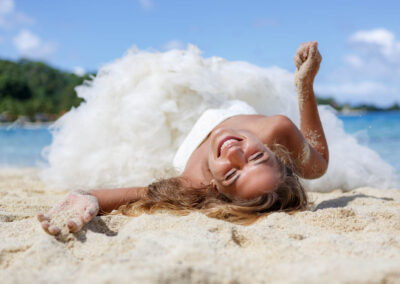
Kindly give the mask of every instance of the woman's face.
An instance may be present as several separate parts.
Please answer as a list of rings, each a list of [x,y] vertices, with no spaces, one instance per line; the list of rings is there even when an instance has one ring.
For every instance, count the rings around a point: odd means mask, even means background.
[[[218,191],[230,197],[234,197],[245,200],[255,198],[265,193],[271,192],[276,189],[282,175],[279,164],[276,157],[272,151],[267,147],[254,135],[246,131],[227,128],[220,128],[213,132],[210,138],[211,143],[209,152],[208,161],[209,168],[213,177],[212,182],[216,187]]]

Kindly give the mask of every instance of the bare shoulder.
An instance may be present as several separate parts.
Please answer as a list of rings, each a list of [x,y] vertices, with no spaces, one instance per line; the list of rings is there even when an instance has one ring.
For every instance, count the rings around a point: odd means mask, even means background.
[[[276,143],[281,144],[285,144],[290,134],[296,127],[294,124],[287,116],[281,115],[265,116],[261,115],[254,118],[254,123],[250,124],[251,129],[264,144],[271,145]]]

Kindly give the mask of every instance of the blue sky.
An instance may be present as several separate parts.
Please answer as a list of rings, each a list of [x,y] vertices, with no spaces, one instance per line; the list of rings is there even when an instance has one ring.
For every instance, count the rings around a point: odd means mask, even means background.
[[[23,57],[45,61],[56,67],[77,72],[95,71],[105,63],[121,57],[126,50],[133,46],[143,49],[166,50],[172,48],[185,48],[188,43],[196,44],[202,51],[205,57],[218,56],[231,60],[244,60],[263,67],[276,65],[294,72],[292,59],[294,54],[301,41],[317,40],[324,59],[316,82],[316,92],[322,96],[332,96],[341,102],[359,103],[363,102],[387,105],[400,100],[400,1],[267,1],[203,0],[199,1],[151,0],[80,0],[57,1],[51,0],[0,0],[0,57],[6,59],[17,59]]]

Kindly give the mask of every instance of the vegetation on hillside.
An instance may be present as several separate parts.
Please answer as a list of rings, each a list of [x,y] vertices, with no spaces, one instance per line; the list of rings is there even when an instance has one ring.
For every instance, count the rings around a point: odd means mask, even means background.
[[[394,103],[394,104],[388,107],[381,107],[370,104],[360,104],[356,105],[344,104],[339,104],[335,99],[331,98],[325,98],[317,97],[317,103],[320,105],[329,105],[331,106],[338,111],[342,112],[349,111],[360,111],[364,112],[375,111],[400,111],[400,106],[398,103]]]
[[[21,116],[26,116],[31,120],[35,120],[35,116],[43,118],[53,119],[57,117],[74,106],[78,106],[82,100],[77,97],[74,88],[78,85],[82,84],[84,80],[90,79],[89,75],[83,76],[78,76],[72,73],[61,71],[50,66],[42,62],[37,62],[23,59],[15,62],[4,60],[0,60],[0,113],[4,119],[12,121]]]

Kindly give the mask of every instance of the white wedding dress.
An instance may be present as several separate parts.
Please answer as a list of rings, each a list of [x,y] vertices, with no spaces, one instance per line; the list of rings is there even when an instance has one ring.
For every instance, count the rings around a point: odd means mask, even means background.
[[[299,119],[297,99],[293,81],[293,74],[277,67],[267,68],[258,67],[245,62],[231,62],[215,57],[204,59],[196,47],[190,45],[187,50],[174,50],[163,53],[130,50],[121,58],[102,67],[94,79],[77,88],[77,95],[85,100],[78,108],[70,110],[53,125],[53,142],[43,153],[50,164],[42,170],[42,178],[51,186],[64,189],[88,188],[106,188],[147,185],[155,179],[178,174],[173,165],[173,159],[178,149],[200,116],[208,109],[223,109],[229,100],[236,100],[244,102],[256,112],[265,115],[282,114],[289,117],[298,125]],[[386,163],[373,151],[357,143],[356,139],[344,132],[342,123],[329,107],[320,107],[319,111],[327,138],[330,152],[330,164],[327,172],[322,178],[306,182],[306,187],[311,190],[328,191],[336,188],[349,189],[361,186],[386,187],[394,186],[396,182],[395,170]],[[177,170],[182,170],[182,162]]]

